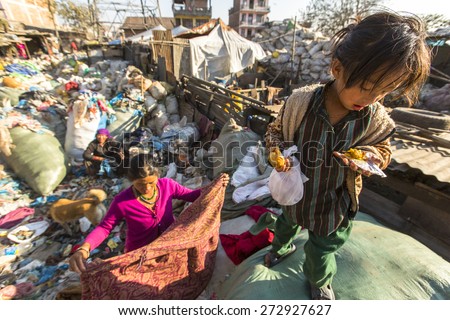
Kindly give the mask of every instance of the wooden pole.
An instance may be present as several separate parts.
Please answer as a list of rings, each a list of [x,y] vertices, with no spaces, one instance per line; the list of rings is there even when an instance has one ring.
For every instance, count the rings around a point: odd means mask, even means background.
[[[26,43],[26,41],[23,42],[23,43],[25,47],[26,52],[29,60],[30,58],[31,60],[31,57],[28,47]]]
[[[291,60],[291,77],[290,81],[289,86],[291,86],[294,78],[294,57],[295,53],[296,37],[296,27],[297,17],[296,15],[294,20],[293,39],[292,45]]]
[[[157,5],[159,17],[160,19],[162,17],[161,12],[159,0],[157,0]]]
[[[141,78],[141,91],[142,101],[144,101],[144,76],[142,73]],[[146,125],[146,112],[144,112],[144,114],[142,118],[141,119],[141,125],[145,127]]]
[[[49,55],[53,55],[53,53],[51,47],[48,42],[46,37],[44,36],[42,36],[42,39],[44,39],[44,43],[47,48],[48,53]]]

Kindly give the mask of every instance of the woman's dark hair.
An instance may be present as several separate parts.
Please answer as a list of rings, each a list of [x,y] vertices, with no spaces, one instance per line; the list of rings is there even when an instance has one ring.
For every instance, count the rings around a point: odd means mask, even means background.
[[[127,176],[130,181],[134,181],[138,179],[145,178],[149,176],[154,175],[159,176],[159,172],[158,168],[154,167],[152,162],[150,158],[147,154],[137,154],[131,159],[130,164],[130,168],[128,169]]]
[[[417,98],[421,87],[429,76],[431,56],[430,50],[425,41],[426,35],[425,24],[417,17],[412,15],[408,16],[402,16],[392,12],[379,12],[358,20],[354,23],[339,31],[332,38],[332,58],[339,60],[343,67],[346,80],[346,88],[358,85],[365,86],[369,80],[374,81],[373,76],[377,75],[373,89],[389,76],[398,76],[394,83],[400,84],[396,91],[396,97],[404,96],[411,105]]]

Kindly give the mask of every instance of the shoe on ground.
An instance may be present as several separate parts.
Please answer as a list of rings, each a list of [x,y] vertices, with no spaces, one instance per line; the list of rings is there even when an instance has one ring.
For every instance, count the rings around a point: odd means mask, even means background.
[[[270,268],[278,264],[288,257],[289,256],[296,251],[296,246],[292,243],[290,247],[289,251],[282,255],[281,256],[277,254],[272,252],[268,252],[264,257],[264,265],[268,268]]]
[[[319,288],[312,284],[310,284],[311,296],[312,300],[335,300],[335,295],[333,290],[330,284],[327,285]]]

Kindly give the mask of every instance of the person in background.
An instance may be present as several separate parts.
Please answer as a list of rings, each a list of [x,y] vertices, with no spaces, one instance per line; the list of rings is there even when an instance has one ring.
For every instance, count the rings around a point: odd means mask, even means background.
[[[74,39],[73,42],[72,40],[70,44],[71,52],[72,53],[77,53],[78,51],[78,47]]]
[[[113,169],[121,167],[124,157],[121,144],[120,142],[114,140],[107,129],[99,129],[96,134],[96,138],[90,142],[83,154],[84,164],[88,175],[101,175],[105,174],[111,176]]]
[[[103,242],[114,228],[121,220],[125,220],[127,225],[127,231],[125,245],[125,252],[132,251],[149,244],[162,234],[175,220],[172,210],[172,199],[178,199],[193,202],[201,195],[201,189],[193,190],[187,188],[168,178],[159,178],[159,172],[147,155],[139,154],[131,159],[127,176],[133,185],[115,196],[103,220],[86,238],[84,242],[71,257],[69,262],[71,270],[80,273],[86,270],[86,259],[90,256],[90,252]],[[224,187],[229,183],[229,177],[224,174],[223,181]]]
[[[21,43],[16,43],[16,47],[20,58],[27,59],[28,57],[25,47],[25,44]]]
[[[358,196],[362,186],[362,175],[369,176],[369,172],[360,170],[355,163],[340,156],[345,151],[354,148],[363,152],[366,159],[370,159],[383,169],[387,167],[391,159],[390,138],[395,130],[395,125],[379,101],[392,92],[399,96],[403,95],[412,103],[417,97],[421,87],[429,75],[430,63],[430,51],[425,41],[426,31],[423,22],[415,16],[401,16],[393,12],[377,12],[337,32],[333,39],[331,70],[333,80],[324,85],[314,85],[301,88],[292,93],[275,121],[269,125],[266,134],[266,146],[270,152],[286,148],[294,143],[298,146],[301,171],[310,179],[304,185],[304,196],[296,205],[283,207],[283,214],[277,219],[272,249],[264,256],[264,264],[269,268],[279,263],[297,249],[292,242],[302,226],[308,230],[309,237],[304,246],[305,256],[303,271],[310,284],[312,299],[336,299],[331,284],[337,271],[335,253],[349,238],[353,225],[352,221],[358,210]],[[286,161],[283,168],[275,168],[279,171],[288,171],[291,161]]]

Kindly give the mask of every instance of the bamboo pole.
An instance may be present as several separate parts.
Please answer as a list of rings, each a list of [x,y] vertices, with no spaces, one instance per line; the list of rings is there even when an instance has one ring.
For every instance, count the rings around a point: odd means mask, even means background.
[[[292,46],[291,57],[291,74],[290,85],[292,84],[294,75],[294,57],[295,53],[296,37],[296,32],[297,16],[295,16],[294,21],[294,29]]]

